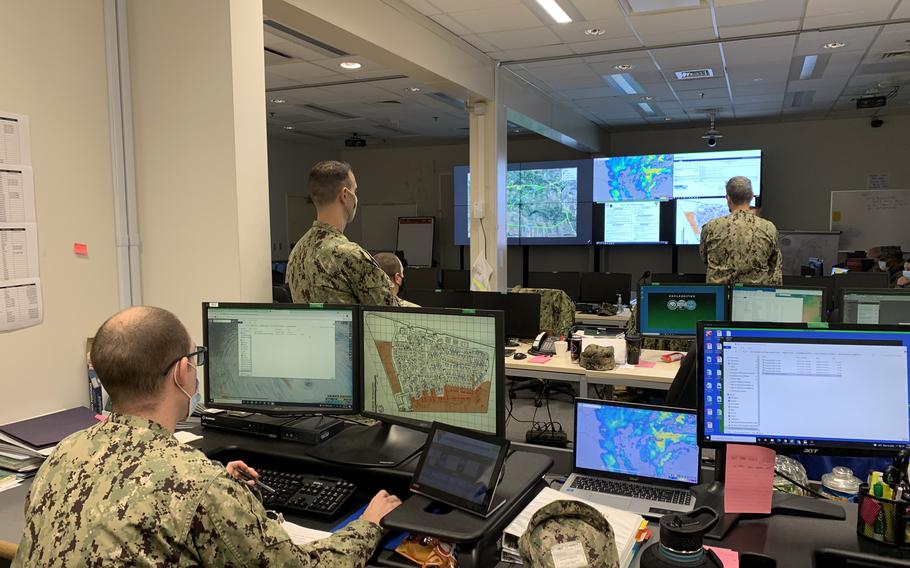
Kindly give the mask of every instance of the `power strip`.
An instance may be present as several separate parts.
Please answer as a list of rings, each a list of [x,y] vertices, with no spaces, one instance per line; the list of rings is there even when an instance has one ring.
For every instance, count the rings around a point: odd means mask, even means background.
[[[563,431],[543,430],[532,430],[526,431],[526,442],[530,444],[534,444],[560,448],[566,448],[568,444],[567,432]]]

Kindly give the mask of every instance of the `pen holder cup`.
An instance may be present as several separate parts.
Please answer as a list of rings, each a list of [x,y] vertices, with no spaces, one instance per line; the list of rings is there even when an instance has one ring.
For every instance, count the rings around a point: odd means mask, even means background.
[[[869,495],[869,485],[865,483],[860,486],[858,498],[857,533],[861,536],[873,541],[889,546],[910,550],[910,534],[908,534],[908,520],[910,520],[910,502],[898,501]]]

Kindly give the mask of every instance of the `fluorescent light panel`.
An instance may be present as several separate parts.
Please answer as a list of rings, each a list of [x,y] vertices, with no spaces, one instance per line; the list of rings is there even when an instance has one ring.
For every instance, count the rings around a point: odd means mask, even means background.
[[[604,79],[620,92],[630,95],[637,94],[642,94],[645,92],[631,74],[627,73],[616,73],[604,77]]]
[[[654,110],[653,109],[649,103],[643,102],[641,102],[636,104],[645,112],[649,114],[655,114]]]
[[[569,16],[559,5],[555,0],[536,0],[539,5],[558,23],[569,23],[573,21]]]
[[[809,79],[812,75],[814,69],[817,62],[818,56],[816,55],[806,55],[804,59],[799,78],[802,80]]]

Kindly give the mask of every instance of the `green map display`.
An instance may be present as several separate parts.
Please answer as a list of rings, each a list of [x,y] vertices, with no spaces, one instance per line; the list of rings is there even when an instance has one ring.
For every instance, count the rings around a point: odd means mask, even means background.
[[[701,293],[697,294],[672,292],[660,293],[651,292],[648,296],[647,306],[642,312],[642,330],[665,330],[669,332],[690,335],[694,335],[697,322],[714,320],[717,314],[716,309],[717,297],[712,293]]]
[[[578,171],[576,167],[521,170],[507,171],[507,238],[532,238],[577,237],[577,219]],[[467,202],[470,203],[470,174],[468,174],[468,195]],[[468,223],[468,237],[470,234],[470,217]]]

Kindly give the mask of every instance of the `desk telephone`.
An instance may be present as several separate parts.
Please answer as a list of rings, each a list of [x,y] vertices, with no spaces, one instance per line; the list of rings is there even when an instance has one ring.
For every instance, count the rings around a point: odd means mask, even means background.
[[[556,336],[552,336],[546,332],[541,332],[534,340],[531,347],[528,352],[533,355],[548,355],[552,356],[556,355],[555,342],[557,340]]]

